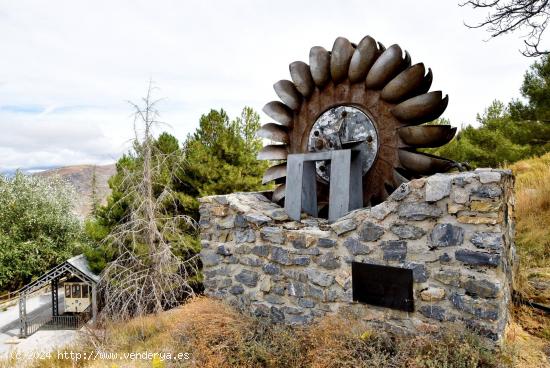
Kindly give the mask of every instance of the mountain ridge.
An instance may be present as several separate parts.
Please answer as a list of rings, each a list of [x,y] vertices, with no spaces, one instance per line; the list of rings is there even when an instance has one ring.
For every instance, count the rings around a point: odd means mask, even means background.
[[[75,198],[75,206],[74,211],[77,216],[83,219],[87,217],[91,212],[92,208],[92,189],[93,175],[95,170],[96,182],[96,194],[97,198],[101,204],[105,204],[107,199],[111,192],[108,183],[109,178],[116,173],[116,164],[102,165],[83,164],[81,165],[75,165],[67,166],[46,170],[32,174],[33,175],[43,177],[51,177],[58,176],[68,181],[73,186],[77,193],[77,198]]]

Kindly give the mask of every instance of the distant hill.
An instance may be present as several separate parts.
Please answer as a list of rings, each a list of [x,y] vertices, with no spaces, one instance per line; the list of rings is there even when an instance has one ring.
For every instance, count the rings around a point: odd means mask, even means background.
[[[108,185],[108,181],[111,176],[115,174],[116,168],[114,164],[110,165],[77,165],[64,167],[43,171],[33,175],[48,177],[57,176],[64,178],[74,186],[78,194],[76,201],[75,212],[79,217],[84,218],[91,212],[92,193],[92,180],[94,169],[95,169],[97,188],[97,194],[102,203],[105,203],[107,198],[110,193],[110,189]]]

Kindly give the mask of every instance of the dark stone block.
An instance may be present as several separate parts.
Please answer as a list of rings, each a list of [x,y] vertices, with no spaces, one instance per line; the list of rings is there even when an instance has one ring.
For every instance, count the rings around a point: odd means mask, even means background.
[[[271,294],[265,294],[264,299],[265,301],[271,304],[284,304],[285,301],[283,297],[279,295],[269,293]]]
[[[239,261],[240,260],[236,257],[232,255],[231,256],[225,257],[224,256],[223,263],[230,264],[237,264]]]
[[[429,272],[427,268],[424,264],[423,264],[411,262],[405,264],[405,268],[412,269],[413,273],[413,281],[418,283],[425,282],[427,281],[429,276]]]
[[[255,267],[260,266],[264,263],[263,262],[261,259],[255,257],[249,257],[251,256],[246,257],[241,257],[238,262],[244,265],[251,266]]]
[[[330,248],[336,246],[337,242],[335,240],[328,238],[321,238],[319,239],[318,240],[318,244],[317,242],[318,247],[325,248]]]
[[[384,228],[375,224],[371,222],[364,222],[360,227],[358,231],[359,239],[363,241],[375,241],[382,237],[384,233]]]
[[[313,300],[305,298],[299,298],[297,302],[300,307],[305,308],[314,308],[316,304]]]
[[[275,294],[283,296],[286,292],[286,286],[285,284],[281,282],[276,282],[278,283],[273,284],[271,290],[272,293]]]
[[[306,296],[306,288],[305,284],[299,282],[293,281],[292,281],[287,284],[287,287],[288,295],[301,298]]]
[[[401,239],[412,239],[410,240],[418,239],[425,235],[426,232],[422,229],[416,226],[405,224],[395,224],[390,227],[391,232],[398,236]]]
[[[200,253],[200,257],[202,262],[204,266],[212,266],[216,265],[220,263],[222,258],[220,255],[208,250],[203,249]]]
[[[282,269],[283,278],[284,277],[296,280],[302,282],[307,282],[308,278],[307,274],[304,272],[300,270],[294,270]]]
[[[436,248],[438,247],[442,247],[457,246],[463,244],[464,234],[464,228],[447,223],[444,224],[437,224],[432,231],[429,236],[431,245]]]
[[[255,241],[256,238],[255,233],[252,229],[247,229],[245,230],[236,230],[235,233],[235,239],[237,244],[247,243],[251,243]]]
[[[327,287],[331,285],[332,284],[334,280],[334,276],[324,272],[316,270],[316,269],[311,268],[306,270],[306,273],[310,281],[315,284],[323,287]]]
[[[317,249],[316,247],[314,248],[298,249],[294,249],[291,254],[307,255],[311,256],[315,256],[321,254],[321,252],[318,247]]]
[[[242,228],[249,226],[246,220],[243,215],[237,214],[235,218],[235,227]]]
[[[456,309],[464,311],[473,315],[479,318],[487,320],[497,320],[499,316],[498,308],[491,304],[479,299],[475,299],[470,297],[461,295],[455,292],[450,295],[449,299]]]
[[[284,237],[283,231],[281,228],[275,227],[265,227],[263,228],[262,228],[260,233],[263,240],[278,244],[283,244],[285,240]]]
[[[293,263],[292,262],[289,255],[289,251],[285,249],[278,247],[272,247],[271,254],[271,260],[278,263],[285,265],[290,265]]]
[[[244,217],[247,221],[256,225],[259,226],[263,225],[271,221],[271,218],[268,217],[264,215],[257,213],[251,213],[244,215]]]
[[[299,308],[288,306],[284,306],[282,309],[286,316],[287,315],[299,315],[303,313],[303,310]]]
[[[285,221],[289,219],[289,217],[285,210],[281,208],[277,208],[266,212],[266,214],[274,220],[277,221]]]
[[[338,221],[332,224],[331,227],[334,232],[338,235],[341,235],[345,233],[356,229],[358,227],[352,219],[346,219],[344,220]]]
[[[224,256],[228,256],[232,255],[232,253],[230,249],[224,245],[222,244],[217,247],[217,249],[216,253]]]
[[[273,305],[270,309],[270,317],[272,322],[275,323],[280,323],[284,321],[285,320],[285,316],[283,312],[278,308],[274,306]]]
[[[305,236],[303,235],[300,236],[292,240],[291,242],[294,248],[299,249],[304,249],[308,247],[306,247],[306,243]]]
[[[389,241],[381,241],[381,247],[383,251],[383,259],[387,261],[404,261],[406,257],[407,253],[407,243],[404,241],[389,240]]]
[[[235,276],[235,279],[245,285],[251,287],[255,287],[257,284],[259,276],[257,272],[252,271],[244,269],[240,273]]]
[[[230,293],[234,295],[238,295],[243,293],[244,291],[244,287],[243,289],[242,285],[233,285],[229,290]]]
[[[410,188],[408,184],[409,183],[403,183],[390,195],[390,199],[397,201],[399,201],[405,198],[410,192]]]
[[[501,289],[501,285],[492,282],[488,280],[482,279],[477,280],[475,279],[469,279],[464,282],[461,285],[466,291],[469,295],[484,297],[487,298],[495,298],[499,293]]]
[[[307,256],[297,256],[292,258],[292,264],[300,266],[308,266],[310,263],[310,258]]]
[[[491,232],[475,232],[470,240],[470,242],[478,248],[487,249],[498,250],[502,249],[503,243],[503,237],[501,233]]]
[[[439,261],[443,263],[449,263],[452,259],[449,255],[448,253],[445,253],[439,257]]]
[[[440,217],[442,214],[442,210],[435,205],[426,203],[403,203],[399,205],[398,212],[399,217],[406,219],[411,220],[419,221],[427,219],[434,219]]]
[[[306,294],[307,297],[315,299],[320,301],[324,300],[324,294],[323,290],[312,285],[307,285]]]
[[[257,245],[259,246],[255,246],[251,249],[251,253],[258,256],[265,257],[269,256],[271,249],[271,247],[267,245]]]
[[[494,341],[500,340],[499,339],[499,334],[489,327],[482,324],[477,321],[468,319],[463,319],[463,321],[467,328],[471,330],[479,335],[490,339]]]
[[[474,194],[474,195],[481,198],[496,198],[501,196],[502,195],[502,191],[500,187],[496,185],[483,185],[472,193]]]
[[[339,268],[341,264],[339,260],[336,255],[332,252],[328,252],[322,255],[321,255],[316,259],[316,263],[320,266],[327,269],[335,269]]]
[[[349,237],[344,241],[344,245],[352,255],[355,255],[368,254],[372,252],[372,249],[367,245],[359,241],[358,239],[353,237]]]
[[[270,310],[268,306],[264,304],[257,304],[253,306],[253,312],[255,316],[260,317],[268,317],[270,313]]]
[[[429,318],[437,320],[441,322],[446,321],[450,321],[454,320],[454,317],[450,316],[448,316],[445,309],[439,306],[435,305],[425,305],[419,308],[419,312],[426,317]]]
[[[266,263],[262,268],[263,272],[267,274],[272,275],[280,274],[281,270],[280,266],[277,265],[272,263]]]
[[[455,258],[460,261],[466,264],[477,266],[488,266],[495,267],[499,265],[501,256],[500,255],[487,253],[461,249],[455,252]]]

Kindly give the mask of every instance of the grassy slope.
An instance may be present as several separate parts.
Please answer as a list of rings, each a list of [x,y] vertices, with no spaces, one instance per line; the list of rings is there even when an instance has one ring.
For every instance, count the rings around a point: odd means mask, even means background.
[[[550,153],[543,156],[518,162],[510,166],[516,177],[516,245],[520,260],[520,264],[516,287],[527,298],[543,304],[550,305]],[[550,342],[550,318],[530,308],[523,306],[517,306],[513,312],[516,319],[526,331]]]
[[[497,354],[488,353],[474,336],[447,331],[437,340],[432,337],[411,338],[399,341],[390,339],[387,335],[368,329],[363,321],[350,317],[334,316],[326,318],[317,325],[300,329],[269,325],[244,315],[221,303],[205,298],[198,298],[177,309],[154,316],[136,319],[124,324],[112,324],[102,338],[89,338],[73,348],[81,352],[95,350],[98,346],[108,351],[127,352],[146,351],[159,352],[190,352],[192,361],[173,363],[154,361],[125,362],[111,361],[82,362],[77,366],[96,367],[165,367],[190,365],[200,367],[260,366],[273,367],[361,367],[405,366],[410,367],[493,367],[503,363],[516,367],[549,367],[545,351],[550,350],[550,319],[526,307],[518,306],[514,308],[515,321],[510,324],[505,348]],[[525,296],[550,305],[550,288],[545,288],[550,278],[550,153],[542,157],[523,161],[510,166],[516,175],[516,245],[521,259],[518,285]],[[70,361],[55,360],[33,363],[36,367],[73,367]]]

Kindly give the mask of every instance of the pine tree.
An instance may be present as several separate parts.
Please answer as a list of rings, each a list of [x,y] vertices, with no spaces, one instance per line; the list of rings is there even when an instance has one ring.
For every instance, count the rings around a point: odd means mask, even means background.
[[[262,176],[268,163],[256,160],[256,156],[262,146],[262,141],[256,137],[255,132],[260,128],[259,115],[252,109],[246,106],[238,118],[231,120],[224,110],[212,110],[207,114],[201,117],[199,127],[194,134],[188,135],[183,148],[185,159],[182,169],[178,174],[179,181],[177,187],[180,193],[180,201],[184,207],[184,213],[198,219],[198,202],[197,198],[209,195],[249,191],[255,191],[266,189],[262,184]]]

